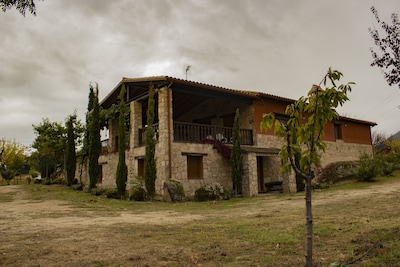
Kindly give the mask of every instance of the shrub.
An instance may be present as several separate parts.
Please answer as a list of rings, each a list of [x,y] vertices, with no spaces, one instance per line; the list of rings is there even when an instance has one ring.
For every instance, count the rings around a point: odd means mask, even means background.
[[[144,178],[140,176],[135,177],[135,180],[131,181],[130,184],[134,184],[133,185],[129,192],[129,200],[139,201],[143,201],[146,200],[147,196],[146,190],[144,184]]]
[[[51,181],[50,178],[46,178],[48,177],[42,179],[42,184],[45,185],[51,185]]]
[[[118,190],[115,188],[111,189],[110,189],[105,192],[105,194],[107,198],[120,199],[120,197],[118,193]]]
[[[195,200],[198,201],[221,200],[225,200],[230,199],[230,193],[228,190],[224,189],[222,185],[218,183],[209,183],[211,184],[204,185],[196,190],[195,193]]]
[[[345,162],[337,162],[329,164],[325,167],[320,172],[315,179],[316,184],[317,183],[325,183],[330,184],[335,183],[342,180],[351,179],[355,177],[355,175],[358,163],[353,161],[347,161]]]
[[[66,180],[63,178],[57,178],[50,181],[52,182],[49,184],[57,184],[64,185],[66,184]]]
[[[381,165],[383,175],[387,176],[391,175],[394,171],[399,169],[400,167],[400,159],[398,154],[393,153],[390,153],[386,154],[378,154],[375,156],[375,160],[377,163],[377,164]]]
[[[16,174],[16,172],[10,169],[5,169],[1,171],[1,176],[2,176],[4,180],[6,180],[8,185],[9,185],[11,180],[13,179]]]
[[[37,170],[36,172],[36,170],[32,168],[32,169],[29,170],[29,174],[33,179],[37,177],[38,177],[39,174]]]
[[[130,189],[129,194],[129,200],[134,201],[145,201],[146,199],[146,190],[144,188],[140,187],[134,187]]]
[[[382,173],[382,169],[381,165],[378,160],[375,160],[372,158],[367,154],[363,154],[360,158],[359,165],[357,169],[356,175],[360,180],[365,181],[370,181],[374,178]]]
[[[91,194],[97,196],[99,196],[105,194],[107,190],[103,188],[100,188],[96,187],[91,189]]]

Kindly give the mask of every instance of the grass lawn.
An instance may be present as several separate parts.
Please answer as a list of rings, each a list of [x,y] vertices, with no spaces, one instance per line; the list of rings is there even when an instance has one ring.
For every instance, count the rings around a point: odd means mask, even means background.
[[[250,198],[241,198],[215,202],[190,202],[173,204],[161,202],[129,202],[98,197],[57,185],[29,185],[21,181],[19,185],[0,186],[0,227],[2,235],[0,242],[0,266],[230,266],[304,266],[305,212],[304,193],[264,195]],[[314,239],[314,266],[328,266],[333,262],[355,266],[400,266],[400,210],[397,205],[400,199],[400,172],[396,172],[394,177],[380,177],[374,182],[366,183],[347,181],[313,193]]]

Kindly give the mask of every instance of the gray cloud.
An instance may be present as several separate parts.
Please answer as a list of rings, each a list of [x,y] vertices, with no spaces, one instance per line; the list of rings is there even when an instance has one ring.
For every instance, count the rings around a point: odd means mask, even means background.
[[[0,15],[0,26],[1,40],[0,59],[0,137],[14,138],[26,144],[32,143],[34,137],[31,125],[39,123],[44,116],[54,121],[61,121],[76,109],[82,119],[87,105],[88,86],[90,82],[98,82],[101,96],[105,96],[123,77],[166,75],[183,78],[186,65],[193,66],[188,78],[197,81],[232,88],[262,91],[295,99],[305,94],[313,83],[318,83],[329,66],[339,69],[345,74],[345,80],[357,82],[350,96],[351,101],[341,109],[342,113],[356,118],[376,121],[380,125],[375,129],[391,133],[396,132],[400,127],[397,120],[400,101],[400,90],[387,86],[379,70],[369,67],[371,59],[369,49],[373,44],[367,29],[374,25],[374,19],[369,9],[373,4],[388,21],[391,12],[400,13],[400,4],[395,0],[382,2],[369,0],[341,1],[319,1],[211,0],[126,0],[106,1],[90,0],[50,1],[46,0],[37,2],[37,16],[22,16],[12,9]]]

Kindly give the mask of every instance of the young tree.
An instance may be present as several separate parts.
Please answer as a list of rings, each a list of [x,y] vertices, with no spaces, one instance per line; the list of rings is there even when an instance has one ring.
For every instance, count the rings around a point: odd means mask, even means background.
[[[33,125],[34,130],[36,137],[32,145],[33,148],[37,149],[38,154],[37,157],[38,158],[42,177],[50,177],[50,174],[54,172],[58,164],[61,165],[64,163],[64,157],[65,145],[67,141],[66,136],[66,130],[64,126],[60,123],[54,122],[50,122],[49,118],[44,118],[41,124],[37,125]]]
[[[240,132],[239,109],[236,109],[236,112],[234,120],[232,140],[233,142],[231,156],[231,175],[234,189],[236,197],[242,190],[242,181],[243,165],[243,161],[241,153],[240,140]]]
[[[397,84],[400,89],[400,22],[396,13],[392,13],[391,18],[391,25],[381,20],[376,9],[372,5],[371,10],[375,17],[378,23],[384,31],[386,36],[382,38],[377,29],[373,29],[369,28],[369,31],[373,39],[375,44],[379,49],[380,53],[379,54],[371,48],[371,52],[373,59],[371,66],[378,66],[383,71],[385,79],[389,85],[395,85]]]
[[[155,109],[154,96],[154,88],[153,84],[150,84],[149,89],[149,93],[147,115],[147,127],[145,131],[145,150],[144,175],[145,185],[148,195],[151,199],[154,196],[155,192],[156,168],[155,153],[155,147],[156,143],[154,130],[153,126],[155,114],[154,109]]]
[[[10,9],[13,7],[15,7],[21,14],[25,16],[25,13],[27,9],[28,9],[31,14],[36,15],[36,7],[34,1],[35,0],[0,0],[0,6],[3,12],[4,12],[8,9]]]
[[[117,190],[118,194],[121,198],[125,196],[127,177],[128,172],[127,168],[125,155],[126,145],[126,133],[125,120],[126,110],[125,103],[124,99],[126,90],[123,84],[121,90],[119,97],[119,106],[118,129],[118,137],[119,135],[118,144],[118,162],[116,176],[116,180]]]
[[[71,186],[75,177],[76,167],[76,142],[78,137],[80,137],[80,133],[77,126],[79,125],[79,121],[77,121],[77,116],[75,112],[73,115],[68,116],[67,121],[66,119],[67,139],[66,149],[65,156],[65,164],[67,183],[68,186]]]
[[[275,134],[285,140],[285,144],[281,149],[280,154],[282,162],[282,170],[290,172],[292,168],[297,175],[301,176],[305,180],[306,208],[306,266],[312,266],[313,219],[312,214],[311,182],[315,175],[315,166],[320,164],[320,154],[325,151],[326,145],[322,138],[324,134],[323,129],[327,122],[340,118],[335,109],[349,100],[347,95],[351,90],[352,83],[342,84],[338,86],[336,84],[340,79],[343,74],[338,71],[330,68],[319,85],[313,85],[306,97],[302,97],[293,103],[287,106],[285,113],[290,117],[286,124],[275,119],[273,114],[264,114],[263,119],[260,126],[263,131],[274,127]],[[296,164],[295,155],[300,155],[299,163]],[[321,88],[322,83],[325,89]],[[326,83],[330,83],[329,88]]]
[[[89,161],[89,189],[95,188],[98,181],[98,178],[100,171],[98,160],[100,153],[101,146],[100,135],[100,120],[99,116],[100,110],[98,96],[98,85],[96,84],[95,90],[92,85],[90,85],[91,91],[93,90],[94,97],[93,95],[92,109],[89,114],[89,126],[88,124],[89,129],[88,133],[89,141],[88,145],[89,145],[88,151]]]

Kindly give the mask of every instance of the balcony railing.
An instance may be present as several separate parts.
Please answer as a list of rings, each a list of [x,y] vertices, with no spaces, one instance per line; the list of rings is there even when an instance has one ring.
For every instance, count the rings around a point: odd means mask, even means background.
[[[229,127],[225,127],[209,125],[190,123],[178,122],[174,122],[174,141],[193,142],[201,142],[206,139],[213,140],[217,140],[221,141],[225,143],[232,143],[232,138],[233,128]],[[240,134],[241,138],[240,141],[241,145],[253,145],[253,134],[252,130],[240,129]]]
[[[143,145],[145,142],[145,133],[146,127],[142,127],[144,128],[139,128],[139,145]],[[157,123],[153,125],[153,129],[155,134],[155,138],[157,141],[158,137],[158,123]]]

